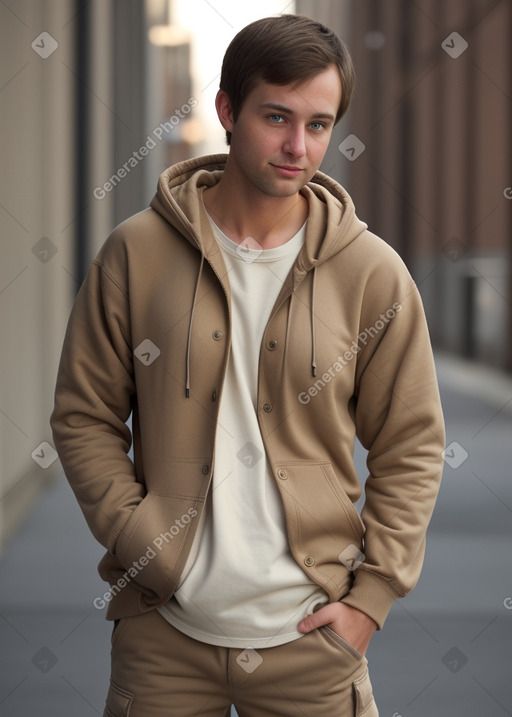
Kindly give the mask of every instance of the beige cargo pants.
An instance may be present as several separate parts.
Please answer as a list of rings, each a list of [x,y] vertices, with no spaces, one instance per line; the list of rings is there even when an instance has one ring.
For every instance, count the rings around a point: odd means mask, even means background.
[[[231,703],[235,706],[240,717],[378,717],[378,711],[373,697],[366,659],[328,627],[323,627],[284,645],[263,649],[218,647],[194,640],[173,627],[155,610],[143,615],[121,619],[112,636],[112,673],[104,717],[229,717]]]

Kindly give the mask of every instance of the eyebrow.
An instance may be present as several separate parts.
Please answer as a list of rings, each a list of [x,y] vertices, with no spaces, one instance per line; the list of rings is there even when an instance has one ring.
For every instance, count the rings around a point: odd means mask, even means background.
[[[259,106],[262,108],[271,109],[286,113],[291,115],[295,114],[293,110],[285,106],[278,103],[264,103]],[[311,115],[310,119],[327,119],[333,121],[335,120],[335,116],[330,113],[326,112],[314,113],[316,114]]]

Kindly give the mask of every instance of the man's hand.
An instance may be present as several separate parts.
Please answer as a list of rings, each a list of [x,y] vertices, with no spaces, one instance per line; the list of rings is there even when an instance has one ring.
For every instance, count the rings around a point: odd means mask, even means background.
[[[363,655],[365,654],[373,634],[377,627],[375,621],[361,611],[342,602],[337,602],[326,605],[301,621],[297,627],[300,632],[307,633],[322,626],[327,625]]]

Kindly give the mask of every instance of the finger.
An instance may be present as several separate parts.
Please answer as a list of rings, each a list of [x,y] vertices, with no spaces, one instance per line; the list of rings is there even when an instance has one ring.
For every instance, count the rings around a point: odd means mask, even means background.
[[[319,627],[322,623],[318,616],[318,612],[313,614],[308,616],[299,622],[297,628],[301,633],[307,633]]]
[[[329,606],[328,605],[321,608],[317,611],[311,614],[298,623],[298,630],[301,632],[306,633],[326,624],[331,621]]]

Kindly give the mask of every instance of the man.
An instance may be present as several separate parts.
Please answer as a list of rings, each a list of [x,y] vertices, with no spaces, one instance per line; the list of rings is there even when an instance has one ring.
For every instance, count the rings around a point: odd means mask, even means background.
[[[116,624],[112,640],[112,676],[105,714],[139,717],[227,716],[233,703],[241,717],[378,715],[364,656],[373,632],[382,626],[394,600],[408,593],[417,581],[423,561],[425,534],[439,486],[444,441],[442,417],[428,334],[419,294],[398,255],[356,218],[350,197],[337,183],[318,172],[334,126],[348,108],[353,86],[353,69],[346,49],[333,32],[308,18],[290,15],[253,22],[235,37],[225,55],[216,106],[231,153],[194,159],[165,170],[150,208],[129,219],[113,232],[92,264],[73,309],[61,359],[52,424],[62,464],[93,533],[108,550],[98,569],[111,586],[102,600]],[[361,518],[353,505],[362,492],[352,457],[356,434],[368,452],[366,499]],[[133,438],[125,423],[133,415],[134,463],[126,456]]]

